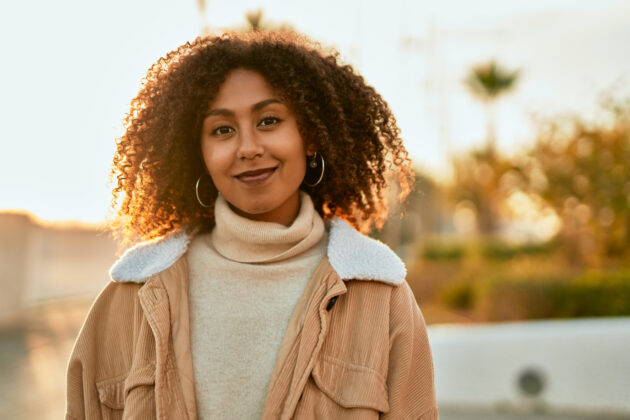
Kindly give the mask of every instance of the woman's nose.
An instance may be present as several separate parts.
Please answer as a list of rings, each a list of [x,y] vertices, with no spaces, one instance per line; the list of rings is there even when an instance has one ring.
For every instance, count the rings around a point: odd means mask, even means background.
[[[237,158],[242,159],[252,159],[258,156],[262,156],[264,153],[264,148],[259,140],[260,140],[257,135],[253,130],[242,130],[240,134],[240,139],[239,146],[237,152]]]

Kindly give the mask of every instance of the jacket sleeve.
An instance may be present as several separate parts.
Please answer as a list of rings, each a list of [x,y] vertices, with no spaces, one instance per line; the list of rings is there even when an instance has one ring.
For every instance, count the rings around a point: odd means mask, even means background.
[[[390,346],[387,382],[390,411],[380,417],[384,419],[425,420],[438,420],[438,414],[434,380],[433,362],[427,334],[426,324],[413,294],[406,281],[392,290],[390,306]]]
[[[128,368],[126,361],[130,357],[124,357],[123,353],[129,353],[130,349],[124,344],[127,340],[129,332],[123,331],[118,327],[122,324],[127,324],[129,319],[133,319],[133,294],[127,286],[110,282],[99,295],[92,305],[76,339],[67,367],[66,406],[65,420],[101,419],[108,407],[103,407],[96,382],[105,379],[114,378],[118,375],[124,375]],[[114,353],[119,356],[113,358]]]

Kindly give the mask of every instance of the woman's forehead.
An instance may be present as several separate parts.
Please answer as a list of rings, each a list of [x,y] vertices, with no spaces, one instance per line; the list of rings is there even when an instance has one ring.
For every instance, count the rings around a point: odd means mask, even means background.
[[[231,71],[226,77],[224,81],[219,88],[216,95],[210,102],[208,111],[211,112],[216,109],[223,109],[232,110],[255,107],[255,110],[267,105],[274,104],[287,105],[283,94],[280,94],[277,89],[274,89],[264,76],[260,73],[253,70],[239,68]]]

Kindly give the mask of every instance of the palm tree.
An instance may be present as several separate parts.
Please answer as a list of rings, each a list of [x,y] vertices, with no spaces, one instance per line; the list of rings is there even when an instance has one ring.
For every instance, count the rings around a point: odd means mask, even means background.
[[[520,70],[512,71],[507,70],[501,67],[494,60],[487,63],[484,63],[474,66],[465,80],[465,83],[473,95],[484,103],[486,109],[487,137],[487,142],[486,146],[489,151],[494,152],[496,144],[496,140],[495,123],[493,115],[493,106],[499,97],[511,91],[515,86],[520,74]]]
[[[255,11],[250,11],[246,13],[246,19],[249,26],[249,30],[254,31],[259,31],[263,29],[263,25],[261,24],[263,12],[262,9],[259,9]]]

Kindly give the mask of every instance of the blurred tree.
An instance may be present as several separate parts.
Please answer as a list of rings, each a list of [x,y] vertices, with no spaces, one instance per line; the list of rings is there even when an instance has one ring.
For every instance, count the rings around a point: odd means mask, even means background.
[[[630,247],[630,100],[620,101],[606,97],[601,106],[607,117],[592,124],[575,115],[543,124],[540,129],[537,141],[522,169],[527,175],[529,187],[544,198],[555,210],[562,220],[561,236],[572,263],[596,262],[599,256],[618,256],[626,254]]]
[[[454,157],[452,161],[454,177],[453,187],[451,193],[455,203],[463,203],[472,204],[476,211],[478,229],[483,233],[494,233],[498,229],[500,208],[505,197],[500,189],[502,177],[509,171],[515,171],[516,167],[510,163],[508,159],[500,156],[496,148],[496,134],[493,108],[498,98],[510,91],[514,88],[519,76],[519,71],[509,71],[492,61],[473,66],[464,82],[474,97],[482,101],[485,105],[487,126],[486,143],[482,149],[472,151],[466,155]]]
[[[496,146],[496,134],[495,123],[493,113],[493,107],[497,100],[503,95],[509,92],[514,88],[519,77],[520,70],[513,71],[509,71],[496,64],[494,60],[490,62],[479,64],[473,67],[466,78],[465,83],[474,97],[480,100],[484,103],[486,112],[487,134],[486,132],[487,149],[494,149]]]

